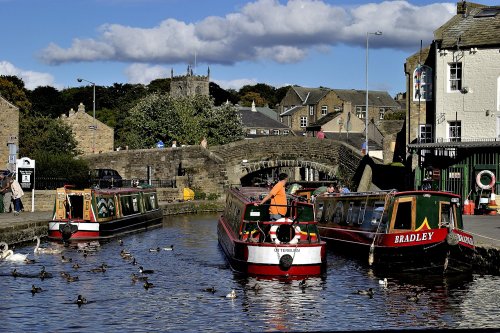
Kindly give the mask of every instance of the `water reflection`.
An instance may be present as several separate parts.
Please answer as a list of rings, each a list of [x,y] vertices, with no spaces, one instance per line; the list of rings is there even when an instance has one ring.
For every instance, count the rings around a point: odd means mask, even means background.
[[[31,245],[17,250],[21,253],[30,253],[37,263],[29,265],[20,263],[0,262],[0,319],[5,331],[139,331],[194,331],[205,330],[215,332],[240,331],[250,332],[273,331],[317,331],[416,328],[449,328],[500,327],[498,303],[500,296],[498,289],[499,278],[490,276],[465,276],[450,278],[422,276],[400,276],[371,271],[364,262],[350,259],[329,250],[327,275],[308,279],[306,289],[300,286],[301,280],[261,279],[234,274],[227,264],[217,242],[216,227],[217,215],[210,214],[177,216],[164,219],[163,227],[122,237],[123,245],[118,240],[67,247],[60,255],[33,255]],[[138,274],[140,265],[155,271],[148,279],[155,287],[146,290],[141,281],[133,281],[131,275]],[[41,280],[36,277],[44,265],[54,278]],[[357,294],[358,289],[374,288],[373,298]],[[79,277],[78,281],[70,282],[60,276],[60,271]],[[90,302],[79,307],[74,303],[80,293]],[[14,268],[32,278],[15,278],[10,275]],[[168,247],[173,244],[175,250],[150,252],[149,248]],[[129,251],[139,265],[132,265],[132,259],[122,257],[121,251]],[[105,272],[95,273],[90,271],[104,263],[108,266]],[[234,288],[238,297],[230,300],[224,296]],[[31,294],[32,283],[42,288],[44,292]],[[385,277],[389,281],[386,288],[378,282]],[[63,263],[61,255],[73,259]],[[208,292],[203,289],[213,287],[216,292]],[[418,300],[408,299],[418,292]],[[77,262],[81,268],[71,268]]]

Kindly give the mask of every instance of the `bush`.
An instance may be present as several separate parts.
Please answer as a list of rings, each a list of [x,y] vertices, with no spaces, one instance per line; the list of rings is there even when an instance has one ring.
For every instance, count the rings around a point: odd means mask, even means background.
[[[68,184],[72,184],[81,188],[89,186],[89,167],[87,161],[75,158],[68,154],[60,154],[48,153],[41,151],[37,151],[31,158],[36,161],[36,178],[39,179],[56,178],[63,179]]]
[[[207,197],[207,200],[209,200],[213,201],[218,199],[220,195],[216,193],[209,193]]]
[[[206,193],[201,191],[200,189],[193,189],[194,191],[194,199],[197,200],[205,200],[206,198]]]

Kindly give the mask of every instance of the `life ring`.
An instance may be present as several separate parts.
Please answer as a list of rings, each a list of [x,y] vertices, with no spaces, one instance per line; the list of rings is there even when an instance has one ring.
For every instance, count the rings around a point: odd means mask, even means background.
[[[290,219],[286,218],[282,218],[275,221],[278,222],[288,222],[291,224],[276,224],[272,225],[272,226],[269,233],[270,235],[271,241],[275,243],[276,244],[280,244],[282,243],[278,237],[278,228],[281,226],[290,226],[290,228],[293,221]],[[301,232],[299,225],[294,228],[295,235],[294,233],[294,237],[287,242],[283,242],[294,245],[292,244],[297,244],[299,241],[301,236],[300,235],[300,230]]]
[[[479,172],[476,177],[476,183],[478,187],[482,189],[487,190],[491,189],[495,184],[496,180],[494,173],[489,170],[483,170]],[[490,183],[486,185],[481,182],[481,179],[483,175],[488,175],[491,179]]]

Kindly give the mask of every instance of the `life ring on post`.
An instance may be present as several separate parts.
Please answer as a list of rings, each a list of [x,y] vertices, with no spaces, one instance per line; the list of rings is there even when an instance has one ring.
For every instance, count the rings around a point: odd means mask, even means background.
[[[476,183],[478,187],[484,190],[487,190],[492,189],[496,182],[496,178],[494,174],[494,173],[489,170],[483,170],[479,172],[476,177]],[[489,184],[486,184],[486,185],[481,182],[481,179],[483,175],[488,175],[490,178],[491,179]]]

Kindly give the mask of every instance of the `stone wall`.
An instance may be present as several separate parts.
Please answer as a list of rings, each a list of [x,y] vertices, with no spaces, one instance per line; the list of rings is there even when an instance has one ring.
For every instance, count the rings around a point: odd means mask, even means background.
[[[1,96],[0,97],[0,114],[2,121],[0,121],[0,169],[8,169],[9,150],[8,143],[11,142],[15,143],[18,148],[19,144],[18,142],[19,132],[19,109]]]

